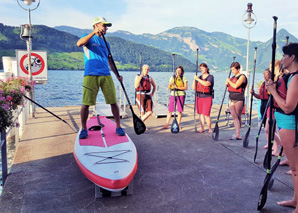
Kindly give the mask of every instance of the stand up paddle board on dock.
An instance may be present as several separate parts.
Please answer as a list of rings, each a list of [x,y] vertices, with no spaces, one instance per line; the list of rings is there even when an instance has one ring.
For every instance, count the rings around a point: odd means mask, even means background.
[[[132,194],[132,188],[130,189],[130,185],[137,170],[137,152],[134,144],[127,134],[124,136],[118,136],[116,133],[116,124],[104,116],[99,116],[97,117],[91,117],[87,122],[87,128],[96,127],[97,130],[88,130],[88,138],[84,139],[79,139],[79,132],[76,138],[74,150],[74,156],[78,166],[85,176],[96,185],[100,187],[100,192],[110,193],[119,192],[122,194]],[[100,129],[98,120],[100,120],[100,124],[103,124]],[[98,187],[95,187],[96,193],[99,191]],[[102,197],[100,196],[94,195],[97,197]]]

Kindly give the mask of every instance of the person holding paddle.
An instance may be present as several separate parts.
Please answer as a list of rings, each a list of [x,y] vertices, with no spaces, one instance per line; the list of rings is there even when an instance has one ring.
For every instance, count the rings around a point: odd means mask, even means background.
[[[168,87],[171,91],[171,94],[169,103],[168,112],[167,116],[166,123],[161,129],[165,129],[169,128],[169,124],[171,119],[172,113],[175,109],[175,102],[177,106],[178,116],[178,122],[177,120],[180,129],[181,129],[180,124],[181,122],[185,99],[186,94],[185,91],[188,88],[187,81],[186,77],[182,76],[184,75],[184,70],[182,66],[178,66],[176,69],[176,75],[170,78]]]
[[[206,63],[201,63],[199,67],[202,74],[198,77],[197,75],[194,76],[194,80],[192,85],[192,89],[196,91],[196,111],[198,115],[199,113],[199,118],[201,126],[201,131],[200,129],[199,133],[203,133],[205,130],[205,121],[206,121],[208,128],[208,132],[212,134],[211,121],[210,114],[212,105],[213,93],[214,79],[213,75],[209,75],[209,69]]]
[[[106,103],[111,105],[111,110],[115,120],[116,124],[116,134],[120,136],[124,136],[125,132],[123,128],[121,128],[120,121],[120,115],[119,108],[117,102],[115,88],[110,72],[109,65],[114,73],[114,69],[115,70],[113,65],[110,60],[108,51],[102,36],[106,34],[108,27],[112,26],[111,22],[107,22],[105,18],[101,17],[96,17],[93,22],[93,30],[90,34],[85,34],[78,40],[77,45],[79,47],[83,46],[84,54],[84,60],[85,68],[83,86],[83,103],[81,109],[81,120],[82,128],[79,137],[80,139],[84,139],[88,137],[88,131],[86,125],[89,113],[89,105],[96,105],[96,99],[99,88],[101,89],[105,98]],[[115,74],[118,80],[122,81],[122,76],[118,76],[115,72]]]
[[[142,121],[144,121],[148,119],[151,114],[152,116],[153,110],[152,112],[153,106],[152,98],[154,94],[156,89],[156,85],[152,77],[148,75],[150,69],[149,65],[146,64],[142,66],[142,73],[136,76],[134,84],[136,91],[136,101],[137,105],[141,112],[141,117]]]
[[[226,83],[229,93],[229,109],[233,119],[235,128],[235,134],[229,139],[232,140],[242,140],[241,137],[240,133],[241,123],[241,116],[244,105],[244,99],[245,99],[244,95],[245,89],[247,85],[247,80],[245,75],[240,73],[240,64],[237,62],[233,62],[230,67],[232,72],[234,76],[226,79]]]
[[[298,70],[298,43],[292,43],[287,45],[282,48],[283,53],[282,62],[283,68],[288,70],[290,74],[286,74],[283,78],[279,83],[275,83],[271,80],[266,82],[266,86],[268,90],[272,95],[274,99],[275,113],[275,117],[279,131],[282,145],[289,162],[290,167],[292,171],[292,175],[294,188],[294,196],[291,200],[278,202],[276,203],[281,206],[286,206],[295,208],[294,212],[298,212],[297,204],[298,194],[298,145],[297,147],[298,139],[297,129],[298,105],[298,92],[297,88],[298,80],[298,75],[296,75]],[[281,84],[283,80],[284,84]]]

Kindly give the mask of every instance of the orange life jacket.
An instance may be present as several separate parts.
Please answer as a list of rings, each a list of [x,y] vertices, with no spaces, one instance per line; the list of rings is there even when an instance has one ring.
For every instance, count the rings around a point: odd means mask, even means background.
[[[197,86],[196,88],[196,92],[202,93],[205,94],[211,94],[211,85],[209,86],[205,86],[200,83],[201,82],[196,82]],[[204,81],[207,81],[207,79],[203,79],[202,76],[199,76],[200,79]]]
[[[146,92],[150,92],[151,90],[151,84],[149,75],[145,76],[143,76],[140,83],[140,86],[136,88],[136,91],[140,91],[140,87],[141,89],[141,91]]]
[[[245,90],[247,84],[247,80],[246,80],[245,81],[245,82],[237,88],[234,88],[228,84],[228,91],[230,92],[239,93],[243,94]],[[241,76],[244,75],[245,79],[246,79],[246,77],[244,74],[240,74],[242,75],[240,75],[237,77],[233,76],[232,78],[229,79],[234,83],[236,83]]]
[[[263,82],[259,90],[260,99],[263,100],[268,100],[269,99],[269,95],[267,89],[265,87],[265,82]]]

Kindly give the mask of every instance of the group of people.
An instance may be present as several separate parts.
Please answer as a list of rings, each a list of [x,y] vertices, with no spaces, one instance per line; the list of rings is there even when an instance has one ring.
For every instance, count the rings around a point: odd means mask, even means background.
[[[298,195],[298,137],[297,133],[298,111],[298,91],[296,86],[298,83],[298,75],[296,75],[298,68],[298,43],[292,43],[283,47],[283,55],[281,62],[283,69],[290,73],[283,72],[279,73],[281,65],[277,63],[275,69],[275,82],[270,79],[270,69],[264,70],[264,82],[261,86],[258,94],[251,90],[251,94],[255,97],[261,100],[261,111],[262,115],[274,110],[274,118],[276,121],[276,130],[275,139],[276,143],[273,147],[273,154],[278,155],[279,146],[283,146],[287,159],[286,163],[290,165],[294,186],[294,195],[293,200],[278,202],[278,205],[285,206],[291,206],[296,208]],[[83,87],[83,103],[81,109],[81,121],[82,127],[79,136],[80,140],[88,137],[88,131],[86,125],[89,113],[89,105],[96,105],[96,98],[99,88],[102,90],[106,103],[111,105],[111,110],[116,123],[116,128],[115,133],[120,136],[124,136],[125,132],[120,123],[120,115],[117,103],[114,83],[110,74],[109,67],[115,74],[119,81],[124,80],[117,71],[107,48],[103,36],[112,24],[102,17],[94,18],[93,27],[93,32],[84,35],[77,41],[77,46],[83,46],[84,52],[85,69]],[[210,115],[213,96],[214,77],[209,73],[209,69],[206,63],[202,63],[199,67],[201,72],[199,76],[195,75],[191,89],[195,90],[196,97],[195,102],[196,109],[201,125],[201,129],[197,132],[201,133],[205,131],[205,123],[207,124],[208,132],[212,132]],[[244,105],[244,94],[247,84],[247,79],[245,75],[240,73],[240,64],[237,62],[233,62],[230,67],[233,74],[231,78],[226,79],[226,84],[229,94],[229,109],[233,119],[235,128],[235,133],[231,139],[234,140],[241,140],[240,130],[241,126],[241,116]],[[146,121],[153,112],[153,105],[152,98],[156,89],[156,85],[153,79],[149,74],[150,68],[148,65],[143,65],[142,71],[135,79],[134,85],[136,90],[136,94],[137,104],[141,112],[141,117],[142,121]],[[177,109],[178,115],[178,124],[180,128],[185,99],[185,92],[188,88],[188,82],[184,74],[184,70],[182,66],[177,66],[175,75],[170,78],[168,86],[171,92],[166,122],[162,129],[169,128],[170,120],[173,112]],[[268,109],[266,113],[265,111],[270,93],[274,99],[274,109]],[[264,122],[267,135],[269,130],[268,119]]]

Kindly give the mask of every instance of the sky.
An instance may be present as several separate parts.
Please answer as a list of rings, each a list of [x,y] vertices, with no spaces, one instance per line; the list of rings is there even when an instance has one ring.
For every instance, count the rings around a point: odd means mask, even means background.
[[[160,33],[175,27],[180,27],[184,26],[193,27],[209,32],[223,32],[236,37],[248,39],[248,29],[243,26],[243,17],[246,12],[247,7],[247,3],[253,3],[253,12],[257,18],[257,23],[250,31],[250,39],[254,41],[261,41],[265,42],[271,38],[273,34],[273,16],[278,16],[277,26],[277,30],[284,28],[290,33],[298,38],[298,4],[297,0],[256,0],[252,1],[236,0],[130,0],[40,0],[40,6],[31,12],[31,21],[33,25],[45,25],[51,27],[65,25],[85,29],[91,29],[93,19],[101,15],[114,25],[107,31],[114,32],[121,29],[136,34],[141,34],[145,33],[156,34]],[[24,10],[18,5],[17,0],[0,0],[0,23],[10,26],[17,26],[28,23],[28,12]],[[31,9],[37,6],[37,1],[31,5]]]

